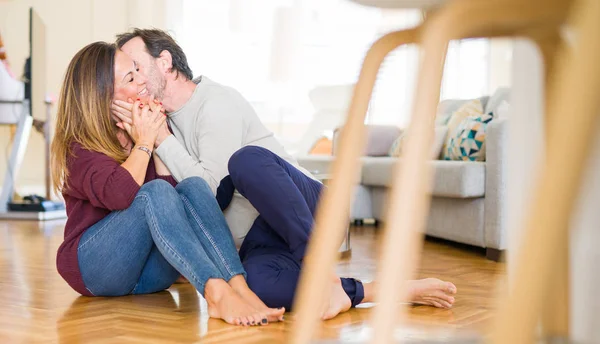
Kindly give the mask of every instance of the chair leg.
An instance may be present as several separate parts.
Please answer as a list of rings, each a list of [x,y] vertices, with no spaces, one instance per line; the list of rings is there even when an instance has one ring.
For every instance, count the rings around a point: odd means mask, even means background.
[[[430,201],[427,191],[431,170],[426,160],[433,140],[434,116],[439,99],[443,68],[449,39],[440,24],[436,26],[431,20],[425,27],[421,45],[422,57],[415,101],[415,110],[408,129],[406,145],[403,158],[406,163],[395,167],[392,187],[388,200],[388,209],[385,218],[380,260],[377,278],[378,282],[376,293],[379,303],[373,311],[371,323],[374,325],[372,343],[387,343],[391,340],[393,329],[397,322],[398,301],[406,298],[407,291],[403,282],[409,279],[416,268],[416,264],[422,248],[421,229],[425,227],[426,215]]]
[[[364,146],[365,136],[364,120],[378,71],[385,56],[400,45],[417,43],[419,28],[387,34],[374,43],[366,55],[349,111],[348,117],[340,138],[340,152],[332,167],[332,179],[321,200],[316,214],[315,225],[307,250],[307,254],[305,258],[294,306],[297,316],[291,335],[291,343],[308,343],[311,339],[318,323],[321,302],[329,291],[328,284],[333,273],[337,252],[342,241],[347,224],[353,187],[357,182],[354,173],[347,173],[360,166],[359,155]]]
[[[569,319],[570,309],[569,284],[569,246],[570,240],[568,228],[569,223],[565,223],[561,230],[560,249],[554,254],[558,255],[557,263],[554,267],[554,273],[550,283],[553,287],[549,290],[542,314],[542,331],[546,337],[569,338]],[[556,55],[560,47],[563,47],[564,43],[561,38],[560,33],[557,29],[545,36],[533,35],[532,38],[537,44],[540,50],[544,60],[546,92],[545,93],[547,110],[549,101],[556,95],[551,94],[552,79],[555,75]],[[548,128],[549,118],[545,118],[546,130],[546,134],[548,134]],[[545,152],[546,156],[553,153],[547,149]]]
[[[425,225],[427,211],[430,204],[430,198],[427,194],[431,171],[425,159],[433,137],[433,119],[438,101],[445,54],[449,40],[470,37],[480,37],[506,35],[514,35],[525,29],[546,21],[561,19],[565,13],[558,10],[563,4],[555,1],[541,11],[538,3],[531,1],[522,3],[515,1],[451,1],[429,17],[422,39],[423,62],[420,71],[414,114],[408,132],[403,165],[395,170],[393,188],[390,196],[385,227],[376,294],[380,304],[374,310],[371,323],[374,324],[372,344],[390,342],[394,326],[397,322],[397,301],[406,298],[406,291],[402,282],[412,277],[421,248],[421,232]],[[404,316],[404,308],[398,316]]]
[[[506,302],[501,306],[491,338],[493,343],[530,343],[534,341],[534,331],[545,300],[552,285],[551,277],[559,259],[555,252],[561,251],[561,242],[568,228],[569,219],[574,207],[582,179],[584,168],[592,146],[600,107],[599,101],[592,90],[600,89],[600,66],[597,62],[600,58],[600,47],[596,36],[600,29],[600,2],[594,0],[580,1],[574,27],[578,35],[576,48],[557,59],[556,78],[552,81],[551,92],[554,97],[548,101],[549,134],[547,144],[549,153],[544,165],[539,167],[540,177],[536,186],[530,212],[521,228],[523,233],[522,249],[517,254],[515,270],[515,283]]]

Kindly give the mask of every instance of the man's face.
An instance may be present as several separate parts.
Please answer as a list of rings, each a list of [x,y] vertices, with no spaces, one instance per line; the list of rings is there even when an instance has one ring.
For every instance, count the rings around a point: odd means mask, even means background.
[[[156,63],[156,59],[149,54],[143,41],[140,37],[135,37],[122,46],[121,50],[127,54],[131,59],[135,61],[140,69],[140,73],[141,73],[147,76],[146,86],[149,92],[157,99],[163,99],[166,85],[166,78],[161,72]]]

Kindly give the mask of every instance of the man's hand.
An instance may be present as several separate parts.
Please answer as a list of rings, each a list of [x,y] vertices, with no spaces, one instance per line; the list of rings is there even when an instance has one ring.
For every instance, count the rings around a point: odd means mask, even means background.
[[[117,122],[123,122],[129,124],[133,124],[132,116],[133,106],[134,106],[133,101],[130,97],[127,102],[119,100],[114,100],[111,106],[113,117]]]

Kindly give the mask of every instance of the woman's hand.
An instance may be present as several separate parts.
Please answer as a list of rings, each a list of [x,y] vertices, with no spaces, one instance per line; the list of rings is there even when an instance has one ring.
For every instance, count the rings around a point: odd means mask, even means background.
[[[127,101],[118,100],[114,100],[111,107],[113,118],[117,123],[117,124],[122,123],[127,123],[132,124],[133,100],[129,97]]]
[[[160,128],[164,125],[166,118],[162,111],[162,107],[159,103],[153,105],[154,110],[151,110],[150,106],[142,104],[140,101],[136,101],[133,105],[132,114],[132,124],[125,122],[119,123],[119,127],[123,127],[132,139],[137,145],[142,145],[148,147],[153,147]]]
[[[165,123],[159,128],[157,137],[154,143],[154,148],[157,148],[171,133],[167,124],[165,120]],[[157,98],[156,100],[152,94],[149,100],[150,111],[156,112],[162,112],[166,116],[164,108],[162,108],[162,103]]]

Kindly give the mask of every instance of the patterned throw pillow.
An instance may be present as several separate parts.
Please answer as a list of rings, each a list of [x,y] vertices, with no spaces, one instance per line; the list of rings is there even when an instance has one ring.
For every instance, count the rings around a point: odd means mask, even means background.
[[[444,153],[444,160],[450,160],[475,161],[485,161],[486,155],[485,147],[486,131],[487,125],[494,117],[493,113],[490,113],[478,116],[470,116],[464,119],[456,128],[453,133],[449,135],[447,147]]]
[[[447,124],[448,130],[448,135],[445,142],[443,150],[444,154],[444,159],[446,159],[446,152],[450,143],[450,139],[458,125],[466,118],[470,116],[479,116],[484,113],[482,105],[480,99],[475,99],[465,103],[457,110],[453,113]]]

